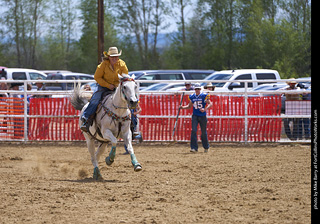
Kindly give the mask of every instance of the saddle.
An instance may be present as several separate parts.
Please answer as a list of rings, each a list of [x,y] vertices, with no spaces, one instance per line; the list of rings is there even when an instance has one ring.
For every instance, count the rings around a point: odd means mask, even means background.
[[[131,117],[129,113],[129,115],[124,117],[120,117],[113,113],[112,111],[102,105],[112,96],[111,92],[104,92],[101,98],[102,98],[102,100],[99,104],[93,118],[91,119],[95,120],[96,119],[96,115],[103,109],[105,112],[103,116],[107,115],[111,117],[113,121],[123,121],[131,120]],[[97,135],[99,135],[99,137],[103,139],[103,137],[99,126],[97,124],[96,129],[96,133],[92,134],[89,129],[89,134],[95,139],[100,142],[107,142],[109,141],[105,141],[98,139],[97,140]],[[122,125],[121,122],[119,124],[117,138],[119,137]],[[95,122],[97,123],[97,121]]]

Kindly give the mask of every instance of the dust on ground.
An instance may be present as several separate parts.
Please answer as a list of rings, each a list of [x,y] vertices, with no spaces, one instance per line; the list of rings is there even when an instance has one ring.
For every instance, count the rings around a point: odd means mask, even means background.
[[[188,144],[144,144],[134,146],[137,158],[144,169],[140,172],[134,172],[128,155],[122,155],[124,151],[123,146],[118,146],[114,165],[107,167],[102,156],[99,163],[101,173],[104,179],[100,182],[92,179],[93,167],[85,143],[73,144],[20,144],[0,143],[0,223],[167,223],[294,223],[311,223],[310,160],[311,154],[310,145],[255,144],[251,145],[221,144],[213,144],[208,153],[204,153],[202,147],[197,154],[190,153]]]

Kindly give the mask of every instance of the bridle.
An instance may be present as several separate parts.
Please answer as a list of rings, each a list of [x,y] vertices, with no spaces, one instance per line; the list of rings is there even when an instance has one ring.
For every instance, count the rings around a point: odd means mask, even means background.
[[[120,88],[120,95],[121,93],[124,97],[127,102],[128,100],[128,99],[126,95],[123,90],[123,83],[128,81],[132,81],[134,82],[136,81],[132,78],[123,78],[125,79],[121,79],[120,86],[121,90]],[[116,106],[113,101],[113,97],[111,98],[112,104],[115,108],[116,109],[128,109],[128,105],[127,107]]]

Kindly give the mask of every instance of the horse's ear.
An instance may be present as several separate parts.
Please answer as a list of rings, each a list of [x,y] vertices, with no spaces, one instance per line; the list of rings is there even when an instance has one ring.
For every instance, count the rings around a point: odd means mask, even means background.
[[[121,76],[118,74],[119,79],[129,78],[131,77],[127,74],[122,74],[122,76]]]
[[[133,79],[135,79],[135,74],[132,74],[131,77]]]

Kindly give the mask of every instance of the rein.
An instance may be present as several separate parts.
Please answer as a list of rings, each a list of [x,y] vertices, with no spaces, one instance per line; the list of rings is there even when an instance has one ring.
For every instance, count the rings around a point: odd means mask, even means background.
[[[106,114],[114,120],[117,121],[123,122],[129,120],[131,120],[131,118],[130,114],[124,117],[121,117],[116,114],[109,109],[107,108],[102,104],[101,103],[103,110],[104,108],[105,114]],[[120,90],[123,95],[127,101],[127,98],[123,91],[123,90],[122,86],[123,82],[130,81],[136,81],[132,78],[125,78],[121,80],[120,87],[121,88]],[[128,105],[127,107],[116,106],[114,103],[114,99],[112,94],[111,99],[111,101],[114,108],[115,106],[115,109],[128,109]]]
[[[114,120],[122,122],[129,120],[131,120],[131,118],[130,114],[124,117],[121,117],[117,115],[113,112],[107,108],[102,105],[103,108],[106,114],[112,118]]]
[[[128,100],[126,95],[125,94],[123,90],[123,88],[121,88],[121,87],[123,83],[124,82],[128,81],[132,81],[134,82],[136,81],[132,78],[125,78],[121,80],[120,86],[121,90],[120,90],[121,92],[119,93],[122,93],[125,99]],[[115,108],[116,109],[128,109],[128,107],[126,107],[116,106],[113,101],[113,95],[111,99],[112,104]]]
[[[128,109],[128,107],[122,107],[114,105],[113,98],[113,96],[111,99],[113,107],[115,107],[115,109]]]

